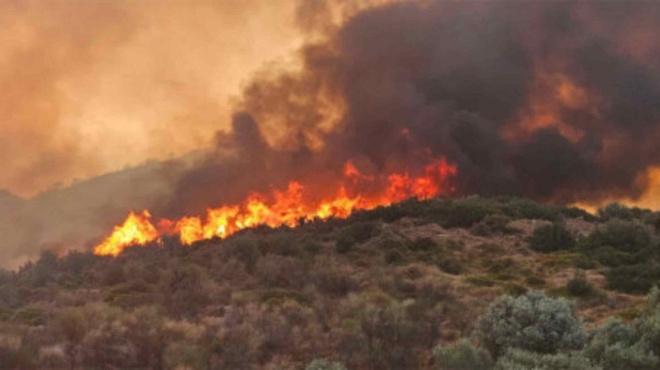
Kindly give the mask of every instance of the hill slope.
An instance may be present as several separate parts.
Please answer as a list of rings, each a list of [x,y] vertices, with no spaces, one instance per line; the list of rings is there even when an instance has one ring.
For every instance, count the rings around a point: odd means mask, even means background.
[[[186,247],[174,240],[164,240],[149,246],[130,248],[117,258],[95,256],[89,253],[72,252],[60,258],[49,252],[14,273],[0,273],[0,363],[2,368],[169,368],[298,369],[318,358],[328,358],[354,369],[392,369],[445,368],[432,353],[436,346],[472,336],[478,318],[484,315],[489,305],[503,295],[521,296],[536,289],[551,297],[567,297],[575,301],[576,314],[584,320],[587,331],[601,326],[610,316],[630,320],[644,313],[644,294],[660,280],[657,249],[658,213],[615,206],[608,207],[595,217],[576,209],[542,205],[516,198],[473,198],[454,200],[411,201],[354,215],[350,219],[311,222],[294,229],[251,229],[226,240],[213,240]]]

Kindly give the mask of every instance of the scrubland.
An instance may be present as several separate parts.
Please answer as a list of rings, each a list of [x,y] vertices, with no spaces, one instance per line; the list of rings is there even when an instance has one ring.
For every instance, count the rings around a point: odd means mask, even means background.
[[[50,251],[16,271],[0,271],[0,369],[440,369],[660,369],[660,293],[653,287],[660,282],[660,213],[613,204],[592,215],[578,209],[534,203],[526,199],[471,197],[451,200],[410,201],[355,214],[348,219],[307,222],[297,228],[257,228],[244,231],[225,240],[211,240],[187,246],[169,238],[144,247],[131,247],[116,258],[72,251],[60,257]]]

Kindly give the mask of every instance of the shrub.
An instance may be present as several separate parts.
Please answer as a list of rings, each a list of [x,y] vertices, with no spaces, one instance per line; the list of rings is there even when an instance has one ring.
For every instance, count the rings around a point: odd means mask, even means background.
[[[471,276],[466,279],[466,282],[472,285],[480,287],[492,287],[496,285],[497,284],[494,280],[489,277],[485,276]]]
[[[633,327],[614,320],[612,320],[594,331],[592,339],[584,352],[587,357],[591,359],[594,363],[600,364],[604,370],[610,370],[657,369],[660,363],[657,356],[651,352],[646,343],[641,342],[642,337],[638,331]]]
[[[313,240],[309,239],[311,240],[306,240],[304,243],[304,248],[306,252],[312,255],[316,255],[322,251],[323,249],[323,244],[317,240]]]
[[[543,277],[533,276],[529,276],[525,281],[528,285],[534,288],[541,288],[545,286],[546,285],[546,281]]]
[[[531,369],[536,370],[601,370],[600,367],[594,366],[591,363],[582,353],[573,351],[554,354],[542,354],[516,349],[508,349],[505,353],[496,363],[495,370],[527,370]]]
[[[401,238],[388,237],[384,237],[379,243],[379,247],[383,249],[398,250],[396,249],[400,250],[403,249],[407,247],[407,243]]]
[[[585,214],[587,212],[578,212],[574,209],[560,207],[552,205],[543,205],[528,199],[520,198],[505,198],[501,200],[505,206],[504,211],[505,214],[513,218],[520,219],[540,219],[555,222],[561,220],[564,214],[570,217],[574,217]]]
[[[650,248],[652,244],[651,236],[646,226],[636,222],[616,220],[612,220],[594,230],[581,244],[584,249],[589,250],[594,250],[600,247],[611,247],[619,251],[632,254],[641,252]]]
[[[613,220],[611,219],[631,220],[636,217],[640,216],[641,210],[638,208],[630,208],[615,202],[609,204],[604,207],[598,209],[598,216],[601,220],[606,221]]]
[[[432,239],[428,237],[417,238],[410,246],[410,249],[417,251],[429,251],[437,248],[438,244]]]
[[[36,307],[26,306],[28,307],[21,308],[15,311],[13,315],[12,320],[14,322],[32,326],[37,326],[44,325],[48,320],[48,313],[44,310],[40,308]]]
[[[594,292],[594,288],[592,284],[587,281],[585,273],[582,271],[577,271],[572,279],[569,280],[566,285],[567,291],[571,296],[581,297],[585,297],[590,295]]]
[[[498,213],[499,209],[497,202],[490,199],[478,197],[469,197],[448,203],[448,207],[444,207],[441,218],[439,221],[442,226],[447,227],[459,227],[468,228],[484,219],[487,215]]]
[[[339,296],[343,296],[357,289],[359,284],[356,278],[356,271],[349,265],[340,263],[333,259],[321,257],[317,260],[309,275],[308,279],[323,293],[334,297]]]
[[[493,215],[487,215],[484,219],[477,223],[472,226],[471,230],[474,234],[482,236],[488,236],[494,234],[509,234],[515,231],[515,230],[506,226],[513,220],[509,217],[501,214],[495,214]]]
[[[376,369],[397,369],[420,368],[419,360],[416,354],[409,349],[419,346],[426,345],[430,339],[434,339],[433,335],[425,335],[426,326],[411,320],[411,313],[406,305],[390,301],[384,301],[387,297],[375,296],[371,299],[374,303],[367,303],[359,314],[359,324],[363,337],[369,345],[367,349],[370,363]]]
[[[405,260],[405,257],[401,251],[397,250],[389,250],[391,251],[387,251],[384,257],[387,264],[394,265],[401,263]]]
[[[441,256],[436,260],[436,264],[440,270],[446,273],[453,275],[459,275],[465,270],[465,266],[460,259],[452,257]]]
[[[355,239],[352,235],[348,234],[343,234],[337,239],[336,244],[336,251],[337,253],[344,254],[350,252],[353,248],[356,243]]]
[[[634,264],[637,258],[634,256],[619,250],[610,246],[602,246],[604,247],[599,247],[590,252],[587,258],[590,258],[605,266],[614,267],[625,265]]]
[[[660,266],[654,263],[650,262],[642,264],[621,266],[609,269],[606,273],[607,283],[607,288],[631,294],[646,294],[652,286],[660,282]]]
[[[529,241],[530,248],[538,252],[545,253],[549,253],[562,250],[572,249],[575,245],[575,239],[572,234],[568,231],[564,225],[557,223],[552,223],[554,224],[539,227],[534,230],[534,232]]]
[[[350,225],[342,230],[342,236],[348,236],[353,239],[357,243],[363,243],[376,236],[380,233],[381,229],[379,224],[375,222],[358,222]]]
[[[342,364],[338,362],[332,362],[325,359],[315,359],[306,366],[304,370],[347,370],[347,368]]]
[[[520,296],[527,293],[529,291],[526,287],[519,284],[513,283],[509,283],[504,286],[506,293],[510,295],[515,297]]]
[[[565,350],[576,350],[582,348],[586,341],[586,338],[582,322],[574,314],[572,305],[567,300],[550,298],[539,292],[531,292],[516,298],[506,296],[499,299],[490,305],[487,311],[477,322],[476,335],[481,345],[489,351],[494,359],[500,356],[507,348],[516,348],[546,354],[550,354]]]
[[[474,347],[472,343],[468,340],[463,340],[455,344],[447,346],[441,345],[434,348],[434,354],[436,366],[443,370],[488,370],[492,369],[493,364],[488,352],[482,349]]]

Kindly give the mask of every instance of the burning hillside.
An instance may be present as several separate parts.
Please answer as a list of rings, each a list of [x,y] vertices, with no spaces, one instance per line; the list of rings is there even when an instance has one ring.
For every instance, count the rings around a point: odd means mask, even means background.
[[[220,64],[203,56],[232,56],[222,42],[197,44],[193,41],[215,32],[214,11],[227,17],[229,5],[216,6],[214,1],[199,0],[199,4],[172,24],[192,25],[199,16],[206,21],[183,36],[169,37],[172,30],[158,28],[160,18],[169,19],[167,8],[148,23],[164,34],[156,40],[184,40],[204,51],[191,55],[151,46],[148,32],[129,45],[150,61],[181,61],[183,74],[133,63],[122,54],[125,66],[154,71],[154,83],[125,87],[116,91],[155,91],[174,74],[178,77],[164,94],[145,97],[111,91],[107,96],[125,96],[145,114],[102,107],[77,117],[92,128],[97,117],[131,127],[168,121],[167,128],[126,131],[93,142],[110,142],[122,152],[113,156],[94,143],[113,168],[149,158],[171,159],[150,164],[150,172],[122,182],[108,179],[107,194],[78,195],[74,188],[65,203],[59,195],[46,196],[51,203],[22,206],[21,211],[0,218],[10,230],[20,229],[6,249],[15,255],[47,245],[84,247],[98,241],[97,253],[115,254],[128,244],[144,244],[169,234],[187,244],[213,237],[225,237],[245,227],[291,225],[314,218],[343,217],[358,209],[368,209],[409,197],[429,197],[439,195],[516,195],[548,203],[596,206],[613,201],[626,201],[652,207],[658,206],[657,190],[660,178],[660,46],[660,4],[653,2],[613,2],[565,1],[513,3],[496,1],[358,0],[281,1],[274,5],[296,31],[284,53],[263,53],[272,64],[252,58],[243,64],[263,67],[241,72],[243,82],[230,99],[216,91],[226,81],[216,76],[233,75],[234,69],[221,67],[222,73],[205,72]],[[52,183],[67,160],[48,155],[49,161],[29,161],[18,154],[11,168],[21,168],[16,185],[49,173],[44,183]],[[78,27],[60,36],[74,51],[79,45],[117,45],[123,38],[100,32],[99,39],[76,38]],[[59,101],[49,97],[88,91],[70,82],[36,95],[35,101]],[[46,62],[28,66],[50,72],[46,67],[69,60],[43,41],[47,58],[20,58]],[[115,14],[136,14],[136,29],[152,7],[117,6]],[[42,147],[75,152],[75,135],[55,139]],[[6,115],[14,128],[43,120],[21,111]],[[81,155],[80,174],[103,170],[90,155]],[[249,1],[239,15],[249,18],[252,10],[274,2]],[[7,107],[32,112],[39,104],[28,104],[20,97]],[[94,47],[84,62],[113,61]],[[57,67],[49,81],[60,81],[65,68]],[[36,142],[30,130],[15,142]],[[94,14],[110,14],[100,5],[87,9]],[[128,27],[120,35],[133,35],[133,28]],[[246,31],[245,41],[259,36]],[[35,35],[50,34],[38,26]],[[43,113],[60,112],[55,105]],[[104,76],[125,75],[122,71]]]
[[[295,227],[302,222],[333,217],[346,218],[356,210],[368,210],[380,206],[384,206],[410,198],[426,199],[440,195],[452,193],[451,181],[456,174],[456,168],[442,159],[426,166],[423,174],[411,177],[409,173],[394,173],[386,177],[386,181],[362,174],[350,161],[346,163],[343,182],[339,185],[333,197],[326,199],[314,200],[305,193],[305,187],[298,182],[292,181],[284,191],[275,190],[269,195],[254,193],[239,205],[228,205],[208,210],[206,217],[184,217],[176,221],[163,219],[154,224],[148,211],[138,214],[131,212],[123,224],[115,228],[114,232],[102,243],[95,248],[94,252],[99,255],[116,255],[130,245],[144,245],[157,239],[163,235],[177,235],[183,244],[188,245],[201,240],[206,240],[217,237],[224,238],[246,228],[266,225],[271,227],[286,226]]]
[[[324,36],[304,44],[300,51],[300,69],[278,69],[274,67],[259,73],[245,89],[230,130],[219,131],[213,148],[175,182],[171,198],[154,206],[153,213],[163,217],[155,222],[146,214],[134,214],[96,249],[97,253],[115,254],[130,243],[142,244],[166,235],[176,235],[186,244],[214,237],[225,237],[241,229],[258,225],[293,226],[306,219],[348,216],[355,209],[368,209],[410,197],[428,198],[442,194],[522,195],[545,202],[595,204],[614,199],[638,199],[654,186],[652,173],[660,164],[660,111],[654,102],[660,101],[660,44],[648,39],[648,29],[659,29],[660,7],[646,2],[633,5],[561,2],[527,3],[519,6],[498,2],[407,1],[375,5],[356,12],[337,28],[324,29]],[[443,158],[433,165],[428,158]]]

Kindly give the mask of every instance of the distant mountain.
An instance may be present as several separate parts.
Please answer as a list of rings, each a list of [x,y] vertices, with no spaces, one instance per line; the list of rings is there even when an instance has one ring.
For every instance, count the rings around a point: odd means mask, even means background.
[[[15,268],[27,259],[36,257],[44,249],[66,250],[83,248],[92,241],[100,238],[116,224],[120,222],[130,210],[150,208],[156,203],[166,200],[179,172],[175,164],[162,162],[152,162],[133,168],[105,175],[77,183],[65,188],[50,190],[30,199],[21,199],[4,190],[0,192],[0,267]]]

